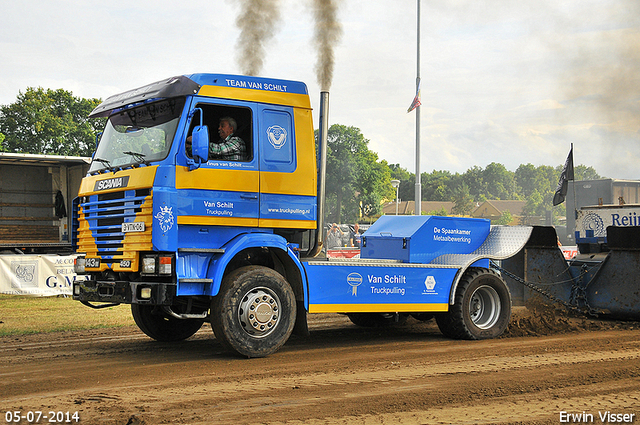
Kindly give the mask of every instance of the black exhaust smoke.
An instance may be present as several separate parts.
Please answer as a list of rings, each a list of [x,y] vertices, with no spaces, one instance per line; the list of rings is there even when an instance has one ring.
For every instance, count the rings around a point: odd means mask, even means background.
[[[322,91],[329,91],[333,77],[334,63],[334,47],[339,40],[342,33],[342,29],[337,17],[337,0],[313,0],[313,9],[315,24],[315,33],[314,40],[317,48],[318,56],[316,66],[317,81]]]

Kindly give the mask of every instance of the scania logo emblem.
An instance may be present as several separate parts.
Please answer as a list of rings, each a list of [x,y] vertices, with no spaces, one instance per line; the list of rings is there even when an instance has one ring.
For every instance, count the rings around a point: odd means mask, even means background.
[[[285,145],[287,137],[287,133],[285,129],[278,125],[271,125],[267,130],[267,135],[269,141],[275,149],[281,149]]]
[[[156,213],[155,217],[159,225],[163,232],[168,232],[173,226],[175,221],[172,209],[172,207],[167,207],[164,206],[160,207],[160,211]]]
[[[129,179],[129,176],[124,176],[122,177],[118,177],[104,180],[100,180],[96,181],[94,187],[94,191],[100,191],[112,189],[121,188],[127,187]]]

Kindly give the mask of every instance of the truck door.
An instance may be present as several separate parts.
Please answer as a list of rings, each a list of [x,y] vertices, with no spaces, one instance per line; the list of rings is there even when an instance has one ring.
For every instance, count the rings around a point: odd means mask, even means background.
[[[259,142],[260,190],[260,227],[295,229],[315,229],[316,200],[315,195],[315,176],[313,139],[307,141],[310,147],[302,147],[296,126],[296,110],[291,107],[272,105],[258,105],[259,127],[257,138]]]
[[[209,160],[194,171],[179,170],[176,179],[179,199],[181,222],[186,224],[257,227],[259,216],[259,190],[258,153],[255,147],[255,111],[245,103],[202,98],[194,98],[195,113],[186,137],[189,137],[194,126],[200,123],[200,114],[202,114],[202,123],[209,128],[210,147],[220,141],[218,130],[221,119],[226,120],[231,118],[237,127],[232,136],[240,138],[245,143],[246,154],[240,158],[220,158],[215,155],[214,148],[210,148]]]

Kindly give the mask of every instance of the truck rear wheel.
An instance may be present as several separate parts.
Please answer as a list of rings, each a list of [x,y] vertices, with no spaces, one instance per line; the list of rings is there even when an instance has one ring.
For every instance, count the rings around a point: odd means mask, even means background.
[[[509,324],[511,313],[511,300],[509,290],[500,276],[493,270],[477,268],[467,270],[458,285],[455,296],[454,303],[450,308],[449,313],[436,314],[436,321],[441,332],[446,336],[456,339],[463,339],[474,340],[495,338],[501,335]]]
[[[158,309],[154,312],[154,306],[149,305],[131,304],[132,314],[135,322],[142,331],[148,336],[158,341],[167,342],[180,341],[188,338],[197,332],[202,326],[204,319],[179,319],[168,315]]]
[[[296,301],[292,288],[283,276],[271,269],[261,266],[246,266],[233,271],[223,279],[219,294],[213,299],[211,309],[211,323],[216,337],[225,348],[247,357],[264,357],[275,352],[285,344],[292,332],[296,316]]]

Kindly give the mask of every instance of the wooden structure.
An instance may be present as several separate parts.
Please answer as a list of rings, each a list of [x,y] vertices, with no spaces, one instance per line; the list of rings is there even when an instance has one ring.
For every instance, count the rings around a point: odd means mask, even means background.
[[[72,200],[76,197],[81,180],[89,168],[90,158],[63,156],[4,153],[0,152],[0,249],[4,252],[17,249],[29,253],[52,252],[71,247],[70,239]]]

